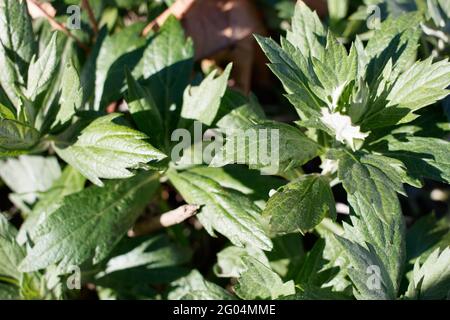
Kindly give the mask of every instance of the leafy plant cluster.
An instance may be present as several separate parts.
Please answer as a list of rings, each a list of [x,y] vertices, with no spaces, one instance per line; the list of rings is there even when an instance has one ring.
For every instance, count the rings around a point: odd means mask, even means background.
[[[38,20],[32,23],[24,0],[4,0],[0,5],[0,178],[10,191],[7,197],[17,211],[0,215],[0,297],[4,299],[67,299],[79,297],[83,291],[69,286],[80,272],[81,285],[95,284],[95,292],[101,299],[445,299],[450,297],[450,219],[430,213],[407,226],[399,197],[407,197],[410,186],[421,189],[426,179],[447,184],[450,180],[448,125],[437,123],[433,115],[450,91],[450,64],[440,46],[437,55],[416,59],[420,42],[428,36],[422,26],[433,24],[447,32],[449,1],[428,0],[428,16],[417,9],[388,14],[378,29],[345,45],[335,35],[346,16],[330,5],[329,28],[301,1],[296,5],[288,31],[279,41],[256,35],[256,39],[270,62],[268,66],[282,84],[285,96],[297,113],[298,121],[287,123],[269,119],[254,95],[248,97],[227,86],[232,66],[202,76],[194,61],[194,45],[178,20],[170,16],[158,31],[142,37],[143,22],[126,25],[121,10],[135,8],[126,4],[94,8],[102,27],[96,35],[87,25],[87,16],[76,36],[92,44],[88,54],[79,49],[75,41]],[[229,164],[217,154],[210,164],[195,165],[171,159],[174,129],[193,130],[195,120],[224,132],[241,132],[237,129],[277,129],[279,133],[279,170],[273,177],[259,174],[264,164],[247,161],[247,166]],[[127,232],[145,216],[159,214],[174,207],[173,196],[200,207],[194,227],[185,222],[142,237],[127,237]],[[199,256],[211,249],[200,244],[214,236],[223,242],[213,263],[196,265]],[[335,196],[337,188],[344,190],[350,209],[349,215],[337,215]],[[320,159],[320,170],[307,171],[304,167]],[[248,143],[234,150],[235,154],[248,154]],[[305,245],[309,238],[315,239],[311,246]],[[231,134],[223,148],[234,138]]]

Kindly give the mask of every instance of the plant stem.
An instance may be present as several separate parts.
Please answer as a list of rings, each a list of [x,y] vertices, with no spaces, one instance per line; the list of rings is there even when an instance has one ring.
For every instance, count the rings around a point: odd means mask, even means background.
[[[155,26],[161,26],[164,22],[170,15],[174,15],[177,19],[181,19],[184,15],[190,8],[194,4],[195,0],[176,0],[173,4],[147,25],[142,32],[142,36],[146,36],[152,31]]]
[[[132,230],[128,232],[129,237],[134,237],[153,233],[154,232],[163,228],[166,228],[178,224],[195,215],[200,207],[201,206],[195,205],[184,205],[172,210],[167,212],[159,216],[150,218],[150,219],[137,223]]]
[[[98,28],[98,24],[96,20],[95,16],[91,7],[89,3],[89,0],[82,0],[82,7],[86,10],[88,14],[89,20],[92,26],[92,28],[95,34],[98,34],[99,29]]]
[[[37,9],[43,13],[46,18],[56,29],[61,31],[69,37],[73,39],[79,47],[83,49],[86,53],[89,53],[90,49],[84,44],[66,28],[63,24],[59,22],[46,11],[37,0],[27,0],[28,3],[34,5]]]

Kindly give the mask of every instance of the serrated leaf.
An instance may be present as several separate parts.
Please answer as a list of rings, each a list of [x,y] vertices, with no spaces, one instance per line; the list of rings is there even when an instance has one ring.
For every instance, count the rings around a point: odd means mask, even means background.
[[[450,149],[450,142],[436,138],[418,137],[402,134],[395,134],[386,137],[379,143],[373,146],[374,150],[381,152],[390,157],[398,159],[403,162],[407,169],[409,175],[416,179],[430,178],[430,179],[450,183],[450,162],[448,156]]]
[[[158,236],[131,238],[125,238],[115,247],[108,260],[102,265],[98,274],[96,274],[93,281],[96,285],[113,290],[121,297],[130,299],[134,299],[142,297],[147,299],[156,294],[149,286],[156,284],[164,284],[187,273],[182,268],[174,266],[187,262],[190,257],[190,252],[185,248],[170,242],[168,237],[164,235],[156,235]]]
[[[15,120],[5,119],[0,119],[0,156],[12,156],[27,153],[29,149],[35,146],[38,142],[40,138],[40,134],[37,130],[30,126]]]
[[[313,84],[317,84],[316,76],[311,70],[312,68],[301,52],[288,42],[281,37],[282,49],[276,42],[269,38],[265,38],[260,36],[255,36],[258,43],[271,62],[269,66],[273,73],[279,78],[288,94],[288,98],[295,107],[300,116],[308,118],[312,115],[318,114],[321,107],[324,103],[312,92],[308,84],[309,80]]]
[[[75,168],[93,183],[100,186],[104,184],[99,178],[113,179],[132,177],[133,173],[127,169],[135,169],[142,165],[152,161],[164,159],[165,155],[145,141],[148,137],[144,134],[129,127],[125,124],[120,114],[109,114],[109,115],[98,118],[81,131],[74,143],[70,144],[66,142],[55,142],[55,150],[60,157]]]
[[[270,190],[279,188],[284,184],[284,180],[274,177],[261,175],[259,171],[249,169],[245,167],[236,165],[231,165],[221,168],[217,168],[202,166],[198,166],[189,170],[192,172],[207,177],[218,183],[223,187],[228,189],[232,189],[245,195],[261,208],[264,208],[265,202],[269,197]]]
[[[389,273],[372,246],[367,242],[363,246],[355,242],[350,241],[344,238],[338,237],[338,240],[344,248],[345,254],[349,261],[349,266],[348,273],[355,287],[354,294],[357,299],[368,300],[392,300],[396,298],[396,290],[393,286]]]
[[[264,120],[266,121],[260,121],[252,126],[238,130],[231,130],[232,135],[227,135],[225,144],[211,162],[209,166],[218,167],[233,163],[248,164],[251,169],[260,169],[272,174],[285,171],[290,168],[294,168],[302,165],[320,154],[322,148],[312,140],[308,138],[298,129],[290,125],[279,122]]]
[[[450,222],[448,218],[437,219],[436,214],[428,214],[415,222],[411,228],[407,231],[406,238],[406,243],[407,261],[413,263],[417,260],[423,264],[430,254],[437,249],[443,250],[450,245]]]
[[[281,234],[297,232],[304,233],[312,229],[321,222],[325,216],[329,216],[334,219],[336,218],[335,203],[328,179],[319,175],[306,175],[282,187],[268,200],[266,208],[264,209],[263,214],[270,217],[270,221],[271,231],[277,234]]]
[[[171,169],[167,174],[171,182],[189,204],[195,204],[203,206],[197,216],[209,234],[214,235],[214,230],[226,236],[235,245],[241,247],[248,245],[260,248],[264,250],[269,250],[273,247],[270,240],[267,236],[259,220],[261,219],[260,210],[254,203],[241,193],[233,190],[224,188],[217,182],[207,177],[191,171],[177,172]]]
[[[256,259],[266,266],[270,267],[269,261],[263,251],[260,249],[248,246],[249,247],[243,248],[234,246],[230,246],[220,251],[217,255],[217,263],[214,267],[215,274],[219,277],[231,277],[238,278],[242,272],[246,269],[245,265],[243,261],[243,257],[248,256],[254,257]]]
[[[0,4],[0,41],[5,49],[8,56],[14,64],[15,71],[17,74],[17,80],[25,74],[32,57],[35,52],[35,42],[32,28],[31,19],[28,13],[26,1],[24,0],[3,0]]]
[[[65,124],[70,120],[77,110],[81,109],[82,98],[82,90],[78,73],[70,60],[65,66],[63,72],[62,80],[61,81],[62,85],[62,89],[60,99],[60,107],[55,120],[56,124]]]
[[[340,241],[346,248],[346,254],[349,258],[353,268],[349,274],[357,289],[359,297],[369,299],[382,297],[391,299],[396,298],[402,274],[405,257],[405,226],[396,192],[403,192],[401,176],[394,167],[398,164],[390,164],[387,157],[382,161],[375,156],[363,154],[359,155],[342,154],[339,160],[338,176],[347,192],[347,198],[356,215],[352,216],[353,227],[346,226],[346,236],[354,242],[344,240]],[[376,265],[380,272],[383,285],[377,290],[370,290],[366,284],[367,276],[364,276],[371,265]]]
[[[159,185],[157,174],[141,173],[132,178],[114,181],[110,181],[103,187],[92,186],[80,192],[65,197],[60,207],[50,214],[46,220],[38,226],[35,232],[34,239],[35,244],[21,263],[18,269],[24,272],[29,272],[45,268],[54,263],[58,263],[59,270],[64,271],[71,265],[79,265],[91,258],[94,264],[104,259],[133,224]]]
[[[219,109],[222,96],[225,94],[228,80],[231,70],[232,64],[229,63],[221,76],[215,77],[216,71],[211,72],[200,84],[199,86],[194,87],[188,86],[184,92],[181,116],[187,119],[197,120],[207,125],[211,125],[215,118]]]
[[[443,250],[436,249],[425,261],[421,266],[418,259],[414,266],[413,276],[405,296],[408,298],[427,300],[431,299],[434,300],[447,298],[449,293],[450,283],[450,247],[448,247]]]
[[[303,1],[299,1],[296,6],[292,20],[292,30],[287,32],[287,40],[290,42],[300,50],[305,57],[319,57],[323,54],[325,49],[323,44],[326,33],[324,28],[317,14],[310,9]]]
[[[355,47],[354,49],[353,45],[348,55],[346,48],[329,32],[327,36],[327,44],[325,52],[320,59],[316,58],[312,59],[314,72],[320,82],[320,86],[312,86],[311,88],[316,95],[322,100],[327,103],[328,107],[331,111],[337,109],[339,101],[344,93],[346,88],[350,82],[356,80],[358,62]]]
[[[254,258],[248,256],[243,258],[246,269],[241,275],[235,288],[236,293],[240,298],[248,300],[263,299],[275,299],[295,294],[295,288],[293,280],[284,283],[278,275],[269,268]]]
[[[422,14],[415,12],[404,14],[398,17],[390,17],[381,24],[381,28],[375,32],[373,37],[369,41],[365,49],[366,54],[371,60],[368,66],[367,75],[369,85],[375,82],[390,59],[395,66],[396,72],[404,71],[413,61],[416,55],[417,47],[421,32],[419,25],[422,19]]]
[[[193,270],[188,276],[179,279],[172,283],[173,289],[169,292],[168,297],[169,300],[229,300],[234,299],[229,293],[219,286],[211,282],[205,280],[201,274],[197,270]]]
[[[25,155],[20,157],[17,159],[9,159],[5,161],[0,161],[0,176],[12,191],[21,196],[23,200],[30,204],[36,201],[40,193],[48,190],[54,181],[60,177],[61,173],[60,167],[56,158],[54,157],[30,156]]]
[[[9,278],[18,283],[20,280],[21,274],[18,269],[18,267],[21,261],[25,256],[25,250],[17,244],[15,239],[17,231],[4,216],[0,212],[0,281],[4,277]]]
[[[28,215],[26,219],[20,228],[17,238],[18,243],[22,245],[26,242],[28,237],[33,240],[34,236],[34,232],[39,224],[41,223],[53,212],[61,205],[65,196],[81,191],[83,189],[86,179],[77,171],[72,167],[68,165],[64,170],[58,179],[54,180],[50,188],[39,194],[39,201],[34,205],[32,210]]]
[[[28,69],[27,86],[26,95],[29,100],[34,101],[38,95],[45,91],[48,87],[58,66],[58,62],[56,42],[56,37],[57,33],[55,32],[52,36],[50,41],[45,49],[41,54],[37,60],[35,55],[32,60]]]
[[[176,265],[186,261],[189,256],[188,252],[170,243],[169,239],[164,235],[156,235],[158,236],[130,239],[125,239],[115,248],[106,264],[105,270],[101,272],[101,277],[119,271],[144,266],[148,269],[156,269]]]

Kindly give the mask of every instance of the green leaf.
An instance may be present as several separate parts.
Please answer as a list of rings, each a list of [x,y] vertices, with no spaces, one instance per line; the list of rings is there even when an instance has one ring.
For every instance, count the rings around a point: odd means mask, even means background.
[[[344,293],[332,291],[332,289],[327,287],[323,288],[318,287],[309,285],[305,285],[301,287],[297,286],[297,291],[295,295],[287,298],[286,300],[350,300],[351,298]]]
[[[244,256],[249,256],[253,257],[259,261],[266,266],[270,267],[269,261],[263,251],[260,249],[248,246],[249,247],[243,248],[234,246],[230,246],[220,251],[217,255],[217,263],[214,267],[214,271],[217,276],[220,277],[238,278],[242,272],[246,270],[246,267],[243,261]]]
[[[8,284],[2,283],[0,281],[0,299],[3,300],[16,300],[20,299],[20,295],[19,288],[16,286]]]
[[[272,174],[287,171],[287,169],[298,167],[304,164],[318,155],[322,151],[320,146],[305,136],[299,129],[284,123],[266,120],[259,122],[250,127],[237,130],[233,130],[231,135],[227,135],[225,144],[211,162],[209,166],[218,167],[233,163],[248,164],[251,169],[262,169]]]
[[[437,249],[443,250],[450,245],[450,222],[448,218],[437,219],[435,214],[428,214],[415,222],[411,228],[407,231],[406,238],[407,261],[413,263],[417,260],[423,264],[430,254]]]
[[[320,109],[324,104],[311,90],[309,84],[318,84],[316,77],[313,73],[309,62],[301,52],[291,44],[283,38],[281,38],[282,49],[276,42],[269,38],[265,38],[260,36],[254,36],[271,63],[269,66],[273,73],[279,78],[288,94],[287,96],[296,109],[301,118],[307,118],[320,113]]]
[[[109,102],[119,99],[123,90],[125,75],[124,70],[126,68],[133,70],[142,56],[144,46],[146,42],[145,38],[140,36],[140,32],[143,27],[141,23],[135,23],[112,35],[103,40],[97,59],[95,73],[95,91],[94,110],[101,110],[105,108]]]
[[[31,19],[28,13],[27,4],[25,0],[5,0],[0,3],[0,40],[9,58],[14,64],[15,71],[17,76],[17,80],[25,74],[36,48],[32,27]]]
[[[59,178],[61,174],[61,170],[56,157],[30,156],[25,155],[15,159],[11,158],[5,161],[0,161],[0,176],[10,189],[20,196],[25,201],[30,204],[34,203],[36,199],[40,197],[40,193],[48,190],[52,185],[55,180]]]
[[[157,235],[157,236],[134,238],[130,239],[124,239],[114,250],[111,255],[111,257],[106,263],[105,269],[101,272],[100,277],[116,272],[143,266],[147,269],[156,269],[176,265],[187,261],[189,257],[188,252],[170,243],[168,237],[164,235]]]
[[[280,188],[275,194],[271,196],[263,213],[270,217],[270,221],[271,231],[277,234],[281,234],[299,232],[304,233],[312,229],[321,222],[324,217],[329,216],[333,219],[336,219],[335,201],[327,178],[319,175],[311,174],[313,175],[306,175]]]
[[[187,262],[190,257],[190,251],[170,242],[168,237],[164,235],[156,235],[158,236],[131,238],[125,238],[115,247],[108,260],[98,269],[102,270],[94,276],[93,282],[98,286],[114,290],[121,298],[136,299],[142,297],[147,299],[155,295],[152,289],[148,287],[151,285],[167,283],[180,276],[186,274],[183,269],[174,266]]]
[[[53,78],[53,76],[56,71],[58,66],[58,62],[56,42],[56,37],[57,33],[55,32],[52,37],[49,43],[37,60],[35,55],[30,64],[28,71],[27,86],[26,95],[29,100],[34,101],[38,95],[45,91],[48,87]]]
[[[92,122],[82,130],[74,143],[70,144],[66,142],[55,142],[55,150],[60,157],[75,168],[93,183],[100,186],[104,184],[99,178],[114,179],[132,177],[133,173],[127,169],[135,169],[151,161],[165,159],[165,155],[145,141],[148,137],[144,134],[131,128],[126,126],[120,114],[109,114],[109,115],[98,118]]]
[[[446,97],[450,92],[447,88],[450,84],[450,63],[445,60],[433,63],[431,58],[424,61],[417,62],[409,69],[399,76],[388,96],[389,104],[387,107],[405,107],[414,111],[426,106],[430,105]]]
[[[379,143],[373,146],[373,150],[381,152],[390,157],[398,159],[403,162],[406,167],[409,175],[416,179],[429,178],[438,181],[450,183],[450,162],[448,156],[450,149],[450,142],[436,138],[418,137],[402,134],[395,134],[386,137]]]
[[[183,93],[188,84],[192,70],[193,64],[194,49],[192,40],[185,38],[184,30],[180,22],[175,17],[170,16],[161,27],[159,31],[154,37],[150,39],[150,43],[146,48],[142,58],[143,68],[143,75],[147,83],[155,102],[160,109],[160,112],[165,122],[165,126],[168,134],[175,129],[177,125],[182,103]]]
[[[287,32],[287,40],[299,49],[304,56],[309,57],[319,57],[323,54],[325,49],[323,45],[324,39],[326,37],[326,33],[321,21],[316,13],[311,11],[311,10],[303,1],[299,1],[295,8],[294,15],[292,19],[292,30]]]
[[[86,179],[77,171],[68,164],[58,179],[54,180],[50,188],[39,194],[39,201],[34,205],[32,210],[20,228],[17,238],[18,243],[22,245],[27,241],[27,237],[34,239],[34,233],[38,225],[42,222],[61,205],[65,196],[81,191],[84,187],[85,181]]]
[[[35,129],[27,125],[15,120],[5,119],[0,119],[0,156],[12,156],[27,153],[29,149],[35,146],[38,142],[40,138],[40,133]]]
[[[171,182],[189,204],[197,204],[203,206],[200,212],[196,215],[210,235],[214,236],[214,230],[226,236],[235,245],[241,247],[248,245],[260,248],[264,250],[269,250],[273,247],[270,240],[267,236],[260,222],[261,217],[259,208],[244,195],[237,191],[225,188],[211,178],[202,175],[191,171],[177,172],[173,170],[169,170],[167,174]]]
[[[205,280],[201,274],[197,270],[193,270],[189,275],[178,280],[172,283],[173,289],[169,292],[168,297],[169,300],[229,300],[234,299],[229,293],[219,286],[211,282]]]
[[[245,195],[261,208],[265,207],[266,200],[269,198],[269,194],[272,189],[276,189],[284,184],[284,180],[280,179],[276,177],[264,176],[258,171],[249,169],[243,166],[233,165],[222,167],[223,168],[217,168],[202,166],[198,166],[189,170],[192,172],[207,177],[215,181],[225,188],[235,190]]]
[[[7,53],[7,49],[0,42],[0,65],[2,65],[2,71],[0,74],[0,81],[2,96],[5,99],[4,104],[11,104],[17,108],[21,105],[20,94],[20,90],[18,86],[19,83],[22,83],[22,77],[16,74],[15,66],[13,61],[9,57]]]
[[[65,197],[60,207],[50,214],[45,221],[38,226],[35,232],[34,239],[35,244],[21,263],[18,269],[24,272],[30,272],[45,268],[54,263],[59,263],[59,269],[64,272],[70,265],[79,265],[91,258],[94,264],[104,259],[133,224],[159,185],[157,174],[142,173],[132,178],[114,181],[110,181],[103,187],[92,186],[80,192]]]
[[[368,66],[368,83],[374,83],[390,59],[395,66],[396,72],[404,71],[414,61],[421,32],[419,25],[422,20],[422,15],[417,12],[404,14],[398,17],[390,17],[381,24],[381,28],[375,32],[367,44],[365,51],[369,59],[371,60]]]
[[[344,94],[346,88],[350,82],[355,80],[357,75],[357,54],[353,45],[348,55],[346,48],[329,32],[327,36],[327,46],[322,58],[318,59],[313,59],[313,63],[314,71],[320,83],[320,86],[310,86],[313,91],[321,100],[326,102],[330,110],[337,110],[339,101]]]
[[[0,216],[0,282],[4,277],[12,279],[10,282],[16,282],[20,281],[21,274],[18,269],[19,264],[25,256],[25,250],[17,244],[15,238],[17,234],[17,231],[8,221],[1,213]]]
[[[303,258],[305,257],[305,250],[303,244],[303,237],[298,234],[285,234],[287,235],[278,236],[271,239],[273,243],[273,247],[272,251],[266,253],[269,259],[271,268],[274,271],[284,279],[293,279],[295,274],[297,274],[299,269],[303,262]]]
[[[241,275],[235,288],[236,293],[240,298],[248,300],[263,299],[275,299],[286,296],[292,295],[296,292],[293,280],[284,283],[278,275],[269,268],[254,258],[248,256],[243,258],[246,269]]]
[[[222,97],[220,107],[218,112],[216,126],[223,131],[228,132],[234,129],[241,129],[253,126],[254,123],[262,119],[265,119],[264,111],[253,95],[248,98],[239,92],[229,88],[225,92],[224,96]]]
[[[158,147],[163,145],[164,133],[163,125],[161,115],[157,106],[150,92],[140,85],[133,77],[131,73],[127,70],[128,95],[127,100],[129,110],[139,130],[143,132],[149,136],[151,143]]]
[[[82,97],[82,90],[78,73],[70,60],[64,68],[62,79],[62,90],[59,102],[60,102],[60,107],[55,120],[56,123],[63,124],[67,123],[72,118],[76,111],[81,109]]]
[[[442,250],[437,249],[432,253],[429,256],[421,266],[418,259],[414,266],[413,277],[409,285],[408,290],[405,295],[408,298],[427,300],[431,300],[444,299],[448,297],[450,285],[450,246]]]
[[[184,93],[183,105],[181,113],[181,116],[187,119],[197,120],[207,125],[211,125],[216,117],[221,101],[221,99],[225,93],[229,76],[231,71],[232,64],[228,64],[222,75],[215,78],[216,70],[212,72],[203,80],[199,86],[193,87],[191,86],[187,87]]]
[[[353,227],[346,226],[346,236],[353,241],[344,239],[340,241],[346,249],[346,254],[350,261],[352,267],[348,272],[356,288],[358,297],[367,299],[378,298],[395,299],[397,295],[403,270],[405,255],[405,226],[396,192],[402,192],[402,183],[400,174],[396,170],[397,163],[388,163],[389,158],[379,158],[373,155],[363,154],[350,155],[344,152],[339,159],[338,175],[347,193],[347,199],[356,214],[352,218]],[[366,286],[368,268],[373,265],[377,266],[380,271],[382,285],[379,290],[371,290]]]

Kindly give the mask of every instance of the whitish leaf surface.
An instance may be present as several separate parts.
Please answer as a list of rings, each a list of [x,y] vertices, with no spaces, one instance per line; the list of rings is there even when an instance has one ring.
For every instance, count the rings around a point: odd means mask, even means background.
[[[231,277],[238,278],[242,272],[246,270],[246,267],[243,261],[243,257],[249,256],[253,257],[259,261],[266,266],[270,268],[269,260],[261,249],[250,247],[242,248],[234,246],[230,246],[220,251],[217,255],[217,263],[214,267],[215,274],[219,277]]]
[[[326,32],[318,15],[309,8],[303,1],[299,1],[295,8],[294,15],[291,23],[292,30],[287,32],[287,40],[290,42],[300,50],[304,56],[311,57],[318,57],[322,55],[324,51],[324,46],[323,44],[326,37]]]
[[[61,174],[61,170],[56,157],[28,156],[23,155],[16,159],[12,158],[4,161],[0,161],[0,176],[10,189],[21,196],[25,201],[31,204],[39,197],[39,193],[44,192],[50,188],[55,180],[59,178]]]
[[[198,120],[207,125],[211,125],[217,114],[220,105],[221,99],[225,92],[232,65],[230,63],[220,76],[216,77],[216,71],[211,72],[200,84],[201,85],[195,87],[191,86],[187,87],[184,93],[183,105],[181,113],[181,116],[188,119]]]
[[[58,62],[56,42],[56,31],[51,38],[49,43],[45,49],[39,57],[34,56],[31,62],[28,70],[27,85],[27,97],[32,101],[34,101],[36,97],[47,89],[49,85],[58,66]]]
[[[290,281],[283,283],[282,279],[274,272],[271,269],[252,257],[247,256],[242,258],[245,265],[246,271],[242,272],[235,289],[236,293],[240,298],[248,300],[263,299],[276,299],[285,296],[293,295],[295,291],[294,281]]]
[[[340,241],[346,249],[346,254],[350,261],[349,275],[356,287],[358,297],[365,299],[381,298],[392,299],[397,297],[405,258],[405,226],[396,192],[402,192],[402,183],[400,174],[396,171],[395,166],[389,163],[389,158],[381,158],[371,155],[364,155],[356,156],[344,153],[339,160],[339,177],[347,193],[347,198],[356,215],[352,217],[353,227],[347,227],[346,236],[354,242],[344,239]],[[382,280],[382,285],[376,291],[367,286],[367,268],[373,265],[377,266]]]
[[[202,205],[201,211],[197,216],[208,232],[214,236],[214,230],[226,236],[234,244],[241,247],[247,245],[255,246],[264,250],[271,250],[272,244],[265,232],[260,222],[261,218],[260,209],[249,199],[241,193],[230,189],[224,188],[218,183],[212,179],[191,171],[177,172],[171,169],[168,174],[169,179],[188,203],[193,204]]]
[[[285,171],[286,169],[298,167],[320,154],[322,148],[312,140],[308,138],[298,129],[294,127],[283,123],[271,121],[262,121],[250,127],[244,128],[240,130],[233,130],[231,135],[226,137],[226,143],[215,156],[209,166],[217,167],[232,163],[247,164],[253,169],[262,169],[272,174]]]
[[[56,116],[55,122],[63,124],[70,120],[75,113],[75,111],[81,109],[82,99],[82,90],[79,76],[77,71],[71,61],[65,65],[63,72],[62,81],[62,89],[60,99],[60,108]]]
[[[27,8],[27,4],[25,0],[5,0],[0,2],[0,41],[5,49],[8,56],[14,64],[15,72],[17,72],[17,79],[25,74],[28,66],[35,51],[35,44],[31,21]]]
[[[114,179],[131,177],[133,174],[129,169],[135,169],[142,165],[152,161],[164,159],[165,155],[145,141],[149,138],[144,134],[125,125],[120,114],[111,114],[96,119],[81,131],[74,143],[60,142],[55,143],[55,150],[60,157],[75,168],[93,183],[100,186],[103,184],[100,178]]]
[[[27,241],[27,238],[33,239],[35,230],[40,223],[41,223],[62,204],[64,197],[70,194],[78,192],[83,189],[86,179],[77,171],[72,167],[69,164],[63,171],[60,177],[56,179],[48,190],[39,194],[39,200],[33,207],[32,211],[27,216],[23,224],[21,226],[17,238],[18,243],[22,245]]]
[[[388,136],[380,143],[374,146],[374,150],[379,151],[390,157],[398,159],[404,163],[408,170],[408,174],[417,179],[428,178],[438,181],[446,182],[450,182],[450,159],[449,161],[450,146],[449,142],[441,139],[424,137],[418,137],[400,134]]]
[[[15,279],[18,282],[20,279],[20,273],[18,267],[21,261],[25,255],[25,250],[17,244],[15,239],[17,232],[16,230],[4,216],[0,213],[0,281],[3,277]]]
[[[450,285],[450,246],[441,251],[437,249],[432,253],[429,256],[422,265],[417,261],[414,266],[413,275],[406,294],[407,298],[430,300],[444,299],[448,297]]]
[[[175,288],[169,292],[168,299],[173,300],[230,300],[233,298],[229,293],[219,286],[215,284],[204,279],[202,275],[196,270],[193,270],[189,275],[177,280],[171,284]]]

